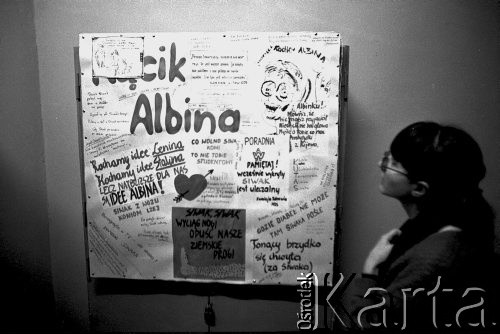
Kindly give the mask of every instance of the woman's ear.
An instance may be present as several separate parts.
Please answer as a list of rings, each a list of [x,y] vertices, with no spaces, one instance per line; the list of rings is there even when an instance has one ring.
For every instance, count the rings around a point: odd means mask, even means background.
[[[416,198],[421,198],[427,194],[429,190],[429,186],[427,182],[423,181],[419,181],[415,183],[414,182],[414,187],[411,192],[412,196]]]

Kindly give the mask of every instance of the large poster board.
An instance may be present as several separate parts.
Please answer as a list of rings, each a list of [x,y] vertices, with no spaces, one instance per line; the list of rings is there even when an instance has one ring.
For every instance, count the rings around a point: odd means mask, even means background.
[[[300,273],[313,272],[317,274],[331,272],[333,266],[339,126],[340,36],[332,32],[257,33],[243,32],[216,33],[81,34],[79,39],[83,141],[89,260],[91,277],[105,277],[261,284],[295,284]]]

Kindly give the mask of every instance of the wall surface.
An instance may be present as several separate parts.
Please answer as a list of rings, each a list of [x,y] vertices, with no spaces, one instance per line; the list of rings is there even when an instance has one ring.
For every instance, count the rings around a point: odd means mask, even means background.
[[[50,227],[53,284],[59,314],[65,318],[69,327],[98,330],[133,331],[206,330],[201,313],[208,299],[201,293],[189,293],[190,288],[167,284],[158,292],[134,294],[126,289],[118,293],[100,293],[95,282],[87,283],[86,273],[83,210],[81,186],[77,107],[75,100],[75,74],[74,49],[78,44],[78,33],[123,32],[226,31],[232,30],[253,31],[338,31],[343,37],[343,42],[350,47],[349,106],[347,117],[343,210],[340,265],[343,272],[359,272],[364,258],[381,233],[401,224],[405,215],[397,202],[378,194],[379,171],[376,164],[393,137],[401,128],[416,120],[434,120],[461,125],[475,137],[483,149],[489,173],[483,183],[484,194],[500,213],[500,115],[498,111],[500,86],[500,7],[496,1],[302,1],[266,0],[244,1],[155,1],[95,0],[91,1],[35,1],[35,18],[46,163],[47,192]],[[297,305],[291,301],[270,301],[263,298],[246,300],[227,293],[212,298],[218,325],[211,330],[295,330]]]
[[[35,36],[33,1],[1,1],[0,6],[0,72],[2,76],[0,83],[0,123],[2,127],[0,135],[0,281],[2,288],[2,311],[0,315],[0,330],[4,332],[16,329],[24,331],[50,329],[53,325],[54,304],[52,292],[46,191],[45,186],[45,177],[43,137],[38,74],[38,66]],[[30,321],[26,321],[26,314],[30,314]]]

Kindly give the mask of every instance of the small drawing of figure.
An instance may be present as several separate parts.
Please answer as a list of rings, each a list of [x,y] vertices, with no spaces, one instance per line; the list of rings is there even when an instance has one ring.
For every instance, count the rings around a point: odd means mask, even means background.
[[[102,44],[95,53],[96,63],[99,68],[103,68],[105,64],[105,52],[102,46]]]
[[[116,77],[120,75],[128,75],[131,70],[132,66],[128,64],[125,58],[119,54],[118,50],[114,49],[111,54],[112,58],[112,62],[111,67],[112,68],[114,72],[114,76]]]
[[[115,77],[118,76],[119,69],[120,67],[119,63],[120,59],[118,51],[116,49],[111,52],[111,59],[112,59],[110,68],[111,67],[114,71],[114,75]]]
[[[320,103],[327,99],[328,95],[330,94],[331,88],[331,78],[327,78],[320,73],[317,73],[316,78],[314,94],[315,96],[315,101],[316,103]]]
[[[125,75],[129,73],[131,66],[128,65],[125,59],[121,58],[120,59],[120,63],[118,64],[119,68],[120,74]]]

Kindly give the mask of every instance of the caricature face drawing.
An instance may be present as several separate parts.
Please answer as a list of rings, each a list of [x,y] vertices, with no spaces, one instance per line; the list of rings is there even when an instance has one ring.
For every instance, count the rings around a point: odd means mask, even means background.
[[[263,101],[265,106],[265,117],[269,120],[276,121],[286,117],[287,113],[300,98],[300,91],[299,82],[302,78],[302,75],[299,69],[293,64],[289,62],[281,60],[267,65],[265,69],[265,76],[264,81],[261,86],[261,93],[263,97]]]

